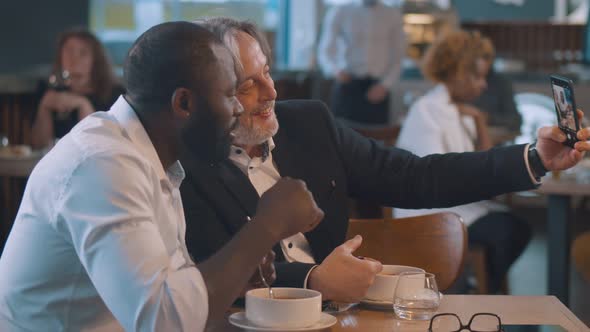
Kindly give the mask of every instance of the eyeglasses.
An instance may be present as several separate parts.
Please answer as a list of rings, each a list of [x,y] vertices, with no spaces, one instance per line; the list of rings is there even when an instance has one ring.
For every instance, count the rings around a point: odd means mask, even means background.
[[[428,332],[459,332],[465,330],[476,332],[503,332],[500,316],[492,313],[477,313],[472,316],[467,325],[463,325],[461,319],[455,313],[441,313],[433,316],[430,321]]]

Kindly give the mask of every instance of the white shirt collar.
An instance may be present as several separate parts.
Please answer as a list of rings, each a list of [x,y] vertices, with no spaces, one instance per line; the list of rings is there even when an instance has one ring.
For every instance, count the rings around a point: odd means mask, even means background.
[[[443,101],[447,104],[451,104],[452,103],[450,94],[445,84],[440,83],[436,85],[432,91],[433,94],[442,101]]]
[[[178,188],[185,176],[184,170],[178,160],[174,163],[166,170],[164,170],[161,161],[149,136],[135,111],[125,98],[121,94],[108,112],[117,119],[124,131],[124,133],[137,148],[140,152],[155,168],[160,179],[168,179],[176,189]]]
[[[269,138],[268,142],[267,140],[269,147],[269,152],[270,152],[275,148],[275,144],[273,138],[271,138],[273,137]]]
[[[230,149],[230,157],[234,156],[238,156],[245,152],[243,148],[238,146],[232,145]],[[269,150],[269,156],[276,146],[272,137],[270,137],[267,141],[268,146]],[[256,159],[254,158],[249,158],[249,156],[248,155],[248,159]]]

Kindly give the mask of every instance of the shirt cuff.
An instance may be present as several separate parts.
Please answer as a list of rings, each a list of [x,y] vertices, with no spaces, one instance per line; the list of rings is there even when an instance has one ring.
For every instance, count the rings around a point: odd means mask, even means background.
[[[538,186],[538,185],[542,184],[542,182],[537,180],[534,175],[534,173],[533,173],[528,160],[528,149],[530,145],[531,144],[527,144],[525,147],[524,152],[524,159],[527,170],[531,180],[533,184]]]
[[[310,275],[313,270],[319,266],[320,265],[313,265],[315,266],[311,267],[306,276],[304,280],[303,288],[306,289],[308,289],[308,280]]]

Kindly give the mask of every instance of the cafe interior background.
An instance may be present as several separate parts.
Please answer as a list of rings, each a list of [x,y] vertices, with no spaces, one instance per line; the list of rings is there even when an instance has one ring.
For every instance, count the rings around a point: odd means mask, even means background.
[[[323,17],[330,6],[347,3],[353,0],[66,0],[42,1],[0,1],[0,130],[2,147],[0,151],[0,238],[2,247],[15,216],[32,162],[16,163],[1,152],[7,146],[31,144],[31,126],[37,102],[36,88],[39,80],[47,80],[55,50],[55,41],[60,32],[75,26],[88,27],[104,43],[120,76],[122,62],[129,47],[136,37],[152,25],[169,20],[193,20],[200,17],[222,15],[252,20],[263,27],[272,44],[274,59],[272,71],[279,99],[304,98],[321,99],[328,103],[331,80],[323,76],[317,65],[317,50]],[[399,81],[393,85],[388,128],[399,128],[410,105],[433,85],[420,75],[419,64],[424,51],[440,33],[457,26],[480,31],[492,40],[496,48],[495,69],[512,80],[517,107],[523,118],[522,130],[509,141],[528,142],[538,126],[554,123],[555,119],[548,76],[555,72],[574,79],[577,105],[590,113],[590,32],[588,22],[589,0],[384,0],[385,5],[401,6],[408,44]],[[547,197],[543,194],[526,192],[496,198],[509,204],[514,211],[528,221],[535,230],[533,241],[511,270],[508,280],[509,292],[516,295],[547,294]],[[590,325],[590,278],[590,257],[573,259],[570,271],[569,308],[586,323]],[[590,228],[590,200],[583,194],[572,193],[569,214],[572,240]],[[573,171],[563,173],[560,177],[573,177],[584,186],[590,186],[590,164],[584,162]],[[376,213],[371,207],[357,205],[358,213]]]

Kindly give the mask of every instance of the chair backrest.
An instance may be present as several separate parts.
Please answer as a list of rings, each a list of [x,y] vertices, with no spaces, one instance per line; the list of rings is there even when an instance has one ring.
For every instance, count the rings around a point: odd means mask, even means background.
[[[423,268],[423,269],[436,275],[439,290],[446,290],[452,285],[461,272],[467,248],[467,235],[465,227],[460,217],[456,214],[448,212],[415,217],[395,219],[350,219],[347,238],[351,238],[359,233],[363,238],[363,244],[354,254],[376,259],[385,264],[405,265]]]

